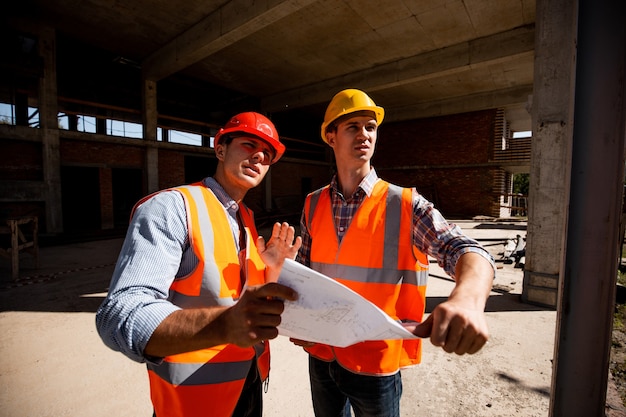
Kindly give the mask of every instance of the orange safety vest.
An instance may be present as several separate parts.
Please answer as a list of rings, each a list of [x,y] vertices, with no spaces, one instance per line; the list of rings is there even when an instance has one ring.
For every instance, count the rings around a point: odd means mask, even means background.
[[[160,365],[148,364],[151,398],[157,417],[230,417],[235,408],[253,360],[256,356],[261,379],[266,380],[269,374],[269,342],[247,348],[243,348],[230,344],[165,357]],[[223,206],[209,188],[200,183],[169,189],[180,192],[185,202],[190,245],[199,261],[197,267],[188,275],[175,278],[171,285],[168,300],[183,308],[194,308],[210,306],[231,306],[237,301],[242,291],[239,260],[232,231]],[[251,211],[240,203],[241,215],[247,237],[245,272],[247,285],[257,285],[265,282],[265,266],[258,253],[255,243],[258,236]],[[153,194],[139,201],[135,207],[150,198]]]
[[[421,322],[424,313],[426,285],[428,276],[428,257],[413,245],[412,232],[413,206],[411,188],[402,188],[378,179],[370,196],[365,199],[355,214],[341,242],[339,244],[333,216],[329,185],[307,196],[305,203],[305,220],[312,239],[310,259],[311,268],[335,279],[358,293],[379,307],[394,319]],[[375,375],[390,375],[396,373],[398,369],[419,363],[421,358],[421,339],[408,339],[404,340],[389,340],[367,341],[342,348],[319,344],[306,349],[313,356],[326,361],[336,360],[344,367],[356,373]]]

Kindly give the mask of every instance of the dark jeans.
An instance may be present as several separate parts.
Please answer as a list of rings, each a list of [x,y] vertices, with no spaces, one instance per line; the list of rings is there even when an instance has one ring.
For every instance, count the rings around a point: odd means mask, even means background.
[[[350,417],[350,406],[354,410],[356,417],[400,417],[400,399],[402,392],[402,384],[400,372],[390,376],[372,376],[356,374],[341,367],[336,361],[330,362],[322,361],[309,356],[309,372],[314,412],[316,417]]]

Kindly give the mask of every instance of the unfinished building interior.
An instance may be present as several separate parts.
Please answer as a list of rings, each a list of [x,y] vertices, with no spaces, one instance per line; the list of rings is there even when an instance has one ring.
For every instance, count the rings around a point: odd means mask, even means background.
[[[73,2],[32,2],[15,7],[2,29],[8,54],[1,68],[2,146],[0,214],[4,217],[37,216],[41,237],[80,236],[120,233],[127,225],[130,208],[139,197],[158,189],[194,181],[211,174],[215,163],[211,146],[214,132],[234,113],[247,110],[261,111],[273,120],[287,146],[287,154],[273,169],[261,188],[249,193],[246,202],[256,210],[258,220],[286,217],[292,221],[306,194],[327,182],[334,168],[331,153],[318,135],[325,105],[337,90],[353,86],[365,90],[388,111],[374,164],[384,178],[404,186],[415,186],[449,218],[502,217],[526,213],[526,196],[512,196],[513,175],[530,172],[530,101],[532,97],[535,2],[522,0],[513,7],[481,1],[466,9],[457,1],[443,7],[408,5],[401,1],[386,3],[379,16],[360,16],[351,12],[364,8],[360,3],[333,5],[333,14],[323,13],[332,3],[283,1],[271,7],[232,2],[223,5],[192,2],[183,7],[166,2],[110,7],[98,1],[75,6]],[[348,19],[360,41],[347,29],[322,42],[326,26],[340,27]],[[449,33],[431,28],[432,21],[447,18],[458,25]],[[486,3],[502,23],[495,25],[484,14]],[[305,18],[322,13],[324,20]]]
[[[0,66],[0,218],[36,218],[40,239],[87,238],[123,234],[132,205],[141,197],[159,189],[195,181],[212,174],[216,163],[211,142],[215,132],[236,112],[252,110],[268,115],[276,125],[288,150],[260,186],[245,198],[261,223],[281,219],[297,222],[305,194],[327,183],[334,170],[332,154],[318,136],[325,105],[339,89],[362,88],[386,111],[373,164],[381,177],[403,186],[416,186],[448,219],[528,217],[527,255],[523,299],[539,305],[557,307],[562,284],[572,165],[576,84],[585,86],[582,71],[576,80],[577,40],[586,24],[597,31],[624,16],[624,4],[617,5],[618,13],[604,13],[597,21],[579,11],[579,2],[548,0],[451,0],[446,2],[289,0],[267,2],[190,0],[185,2],[147,1],[125,2],[53,0],[27,0],[7,7],[1,30],[5,53]],[[622,132],[621,142],[606,154],[621,154],[621,178],[601,182],[610,195],[620,193],[606,203],[621,212],[623,168],[623,117],[611,133]],[[609,76],[623,77],[624,48],[623,28],[619,34],[609,33],[611,50],[600,49],[600,58],[623,64]],[[514,195],[513,182],[517,174],[530,174],[530,195]],[[623,110],[623,96],[612,105],[594,104],[608,117]],[[612,219],[616,234],[620,221]]]

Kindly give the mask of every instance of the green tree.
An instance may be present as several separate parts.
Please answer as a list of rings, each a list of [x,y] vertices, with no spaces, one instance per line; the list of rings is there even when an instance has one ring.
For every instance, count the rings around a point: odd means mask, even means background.
[[[528,196],[529,186],[529,174],[515,174],[513,178],[513,194],[520,194]]]

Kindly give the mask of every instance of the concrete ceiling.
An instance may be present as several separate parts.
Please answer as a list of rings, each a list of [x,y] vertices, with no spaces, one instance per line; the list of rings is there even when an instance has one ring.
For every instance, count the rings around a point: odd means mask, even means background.
[[[181,76],[193,83],[213,86],[233,94],[221,104],[253,98],[263,112],[277,116],[308,112],[318,127],[326,104],[337,91],[350,87],[365,89],[386,111],[386,122],[458,113],[491,108],[503,108],[513,131],[531,130],[528,105],[533,85],[535,0],[231,0],[133,0],[24,0],[10,12],[14,22],[43,24],[55,28],[58,35],[98,50],[107,51],[120,62],[133,64],[140,68],[142,77],[159,82]],[[73,52],[80,57],[82,48]]]

